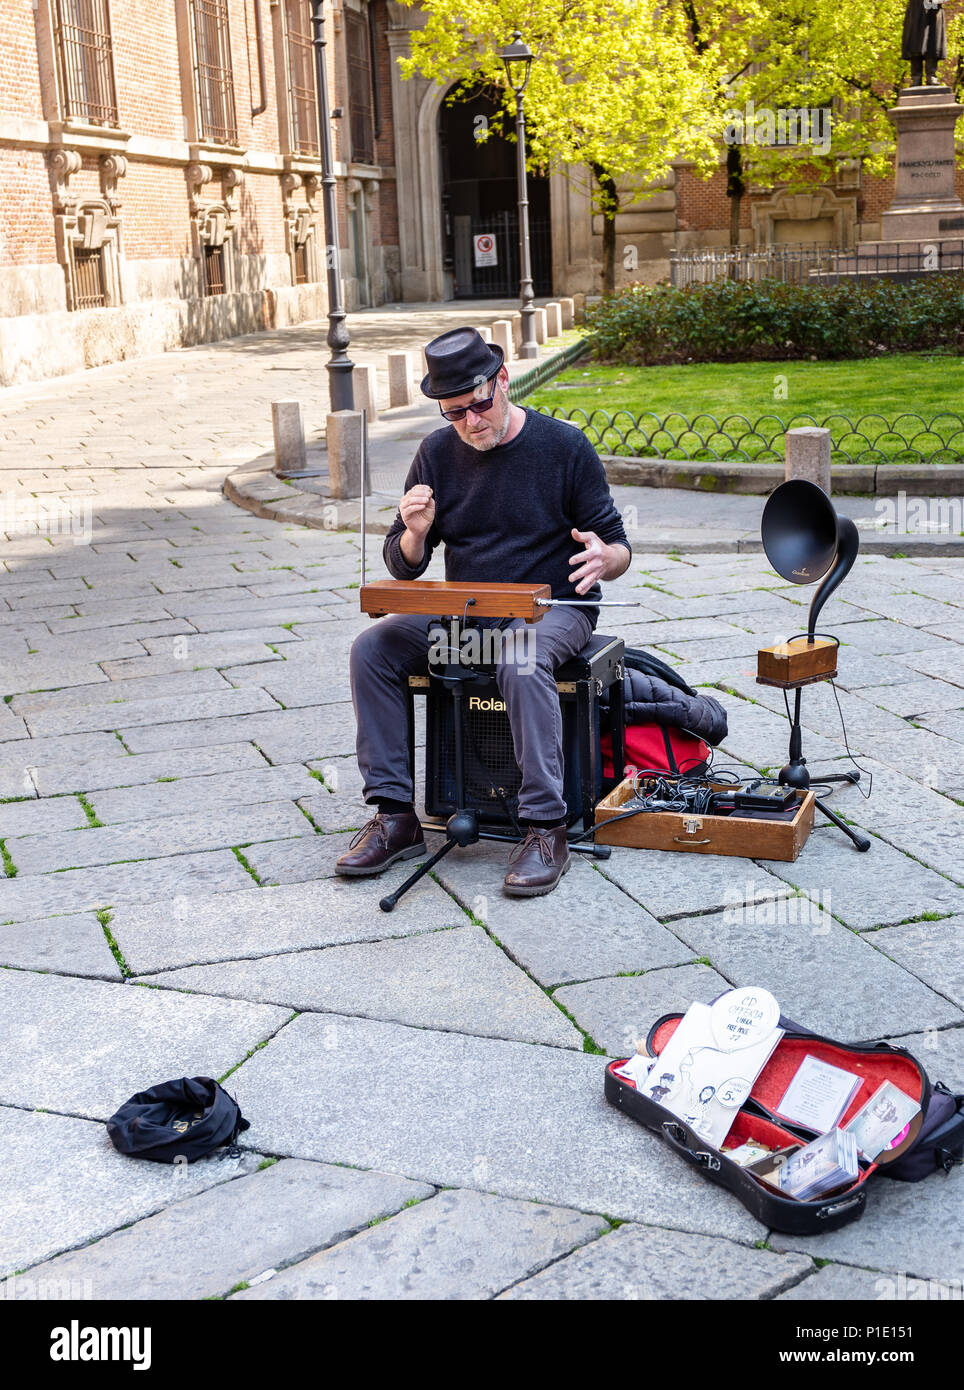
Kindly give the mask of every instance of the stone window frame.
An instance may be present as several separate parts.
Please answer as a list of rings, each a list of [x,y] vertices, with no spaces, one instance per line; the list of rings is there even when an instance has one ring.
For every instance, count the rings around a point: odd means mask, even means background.
[[[273,12],[273,38],[275,57],[276,97],[277,101],[280,152],[293,159],[317,163],[319,156],[319,137],[317,127],[317,114],[318,102],[314,63],[312,54],[312,76],[315,95],[315,119],[314,148],[309,150],[300,145],[295,136],[294,95],[291,79],[291,48],[289,34],[288,9],[289,0],[272,0]],[[313,34],[310,16],[310,0],[301,0],[307,13],[309,35]]]
[[[99,250],[101,257],[101,268],[105,301],[103,308],[120,307],[124,302],[122,267],[123,254],[122,223],[117,185],[126,173],[127,161],[123,155],[112,153],[100,156],[101,197],[74,194],[70,188],[70,178],[81,171],[83,160],[79,151],[60,147],[49,154],[48,164],[53,197],[55,239],[58,259],[65,276],[66,304],[68,311],[77,311],[78,285],[77,252],[81,250]]]
[[[123,128],[116,74],[116,64],[113,35],[110,49],[111,79],[117,111],[118,126],[93,124],[78,117],[67,117],[62,82],[56,4],[56,0],[35,0],[37,50],[43,115],[55,139],[74,134],[88,135],[103,148],[114,148],[130,139],[130,133]]]
[[[289,170],[282,177],[282,192],[285,223],[285,243],[290,265],[291,286],[297,285],[296,266],[296,247],[304,245],[307,276],[306,284],[317,283],[325,277],[322,228],[315,199],[320,189],[320,179],[317,174],[304,176]],[[305,191],[305,202],[296,204],[293,195],[303,184]]]
[[[201,191],[213,180],[214,170],[210,165],[194,162],[188,167],[186,174],[189,190],[189,207],[193,257],[197,267],[197,298],[208,298],[205,289],[205,246],[220,245],[223,249],[224,296],[239,293],[239,275],[237,235],[237,192],[243,182],[243,171],[232,167],[221,171],[224,187],[221,199],[205,199]]]
[[[233,70],[233,55],[231,48],[230,24],[228,28],[228,52],[232,65],[232,102],[234,109],[235,143],[215,139],[204,132],[196,69],[196,56],[194,0],[174,0],[175,21],[185,140],[188,144],[194,157],[206,149],[239,151],[243,149],[239,143],[237,98]]]

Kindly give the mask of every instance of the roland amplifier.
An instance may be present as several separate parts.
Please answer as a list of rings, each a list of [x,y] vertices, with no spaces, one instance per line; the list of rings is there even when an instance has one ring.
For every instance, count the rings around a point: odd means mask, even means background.
[[[521,773],[516,761],[508,717],[494,674],[480,672],[478,678],[463,685],[463,748],[466,807],[475,811],[483,822],[512,825],[506,807],[517,817]],[[427,690],[425,808],[430,817],[446,818],[456,811],[453,695],[433,680]],[[579,745],[574,701],[562,702],[565,800],[569,825],[582,816],[582,797],[579,772]]]
[[[594,632],[584,650],[561,665],[555,673],[563,721],[564,797],[570,826],[581,820],[587,829],[593,822],[596,803],[604,792],[603,763],[600,751],[600,698],[606,690],[612,695],[616,721],[621,732],[624,643],[621,639]],[[506,806],[516,817],[521,774],[516,761],[509,722],[493,670],[481,667],[475,679],[463,685],[463,751],[467,809],[475,810],[483,822],[511,825]],[[428,677],[414,676],[409,678],[410,694],[424,694],[427,700],[425,810],[431,818],[446,818],[456,810],[453,698],[447,689]]]

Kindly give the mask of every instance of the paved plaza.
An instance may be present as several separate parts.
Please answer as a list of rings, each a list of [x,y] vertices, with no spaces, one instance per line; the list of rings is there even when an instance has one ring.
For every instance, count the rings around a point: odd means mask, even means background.
[[[905,1044],[937,1080],[964,1090],[964,560],[948,555],[865,553],[820,618],[841,640],[838,700],[862,784],[834,792],[831,805],[873,837],[862,856],[836,828],[820,826],[795,864],[615,849],[608,862],[581,856],[551,896],[524,901],[502,895],[505,848],[486,843],[450,855],[388,916],[376,904],[409,865],[374,881],[336,879],[333,864],[364,819],[346,670],[351,641],[370,621],[358,613],[359,535],[283,524],[244,512],[221,495],[225,477],[271,448],[270,400],[297,394],[316,438],[326,406],[324,326],[309,325],[0,392],[0,481],[4,510],[0,581],[0,1140],[7,1169],[0,1200],[0,1297],[34,1297],[41,1282],[85,1298],[870,1299],[893,1296],[899,1276],[957,1283],[964,1277],[963,1170],[911,1185],[875,1179],[861,1221],[814,1239],[775,1234],[603,1099],[604,1056],[625,1056],[659,1015],[738,984],[765,985],[800,1023],[839,1038]],[[716,764],[771,771],[786,762],[788,730],[781,691],[755,685],[755,650],[801,629],[810,592],[785,584],[760,554],[736,549],[733,533],[757,533],[762,500],[634,490],[616,499],[636,508],[632,568],[607,594],[640,603],[603,612],[600,628],[664,655],[690,682],[716,686],[730,725]],[[172,1168],[133,1161],[110,1148],[103,1122],[131,1093],[174,1076],[221,1077],[251,1122],[240,1154]],[[464,309],[352,315],[358,361],[420,342],[465,319]],[[816,773],[850,766],[833,690],[822,684],[804,692],[804,749]],[[397,486],[432,415],[421,407],[378,423],[383,488]],[[31,534],[39,502],[65,523],[56,534]],[[845,498],[840,510],[866,518],[871,502]],[[505,312],[497,305],[472,310],[480,325]],[[378,538],[371,540],[369,572],[381,572]]]

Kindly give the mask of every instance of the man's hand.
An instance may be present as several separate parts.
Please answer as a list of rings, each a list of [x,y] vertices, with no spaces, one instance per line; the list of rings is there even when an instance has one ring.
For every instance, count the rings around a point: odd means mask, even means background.
[[[432,488],[426,485],[416,485],[403,495],[399,505],[400,516],[407,527],[400,540],[402,554],[407,563],[414,568],[421,564],[424,555],[425,541],[435,519],[436,509]]]
[[[571,570],[569,578],[577,593],[581,595],[589,591],[597,581],[617,578],[628,567],[630,556],[626,547],[622,545],[607,545],[592,531],[583,532],[573,528],[571,534],[574,539],[584,545],[585,549],[571,557],[569,563],[577,568]]]
[[[436,507],[432,488],[426,485],[416,485],[405,494],[400,501],[399,510],[407,530],[415,537],[422,540],[427,536],[435,519]]]

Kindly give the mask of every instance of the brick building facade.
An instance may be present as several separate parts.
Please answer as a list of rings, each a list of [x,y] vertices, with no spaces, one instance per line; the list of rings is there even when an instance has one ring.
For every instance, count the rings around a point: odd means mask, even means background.
[[[0,10],[0,385],[320,316],[326,309],[324,238],[310,0],[167,0],[147,7],[138,0],[5,0]],[[344,113],[332,121],[342,270],[348,307],[400,298],[386,0],[329,0],[325,7],[328,75],[332,104]]]
[[[43,0],[2,0],[0,7],[0,385],[322,316],[328,308],[310,0]],[[518,278],[514,145],[471,136],[485,107],[454,111],[443,88],[417,77],[403,82],[396,60],[409,52],[411,32],[425,22],[420,8],[389,0],[324,0],[339,227],[339,259],[347,307],[516,293]],[[730,210],[724,170],[705,180],[681,163],[655,188],[624,189],[616,224],[617,284],[666,278],[671,251],[728,242]],[[741,202],[740,235],[745,243],[820,242],[842,246],[877,238],[893,181],[866,178],[857,162],[840,161],[832,180],[800,193],[750,186]],[[538,293],[598,293],[603,230],[585,170],[571,169],[529,180],[534,272]],[[473,265],[473,234],[491,231],[499,245],[498,270]]]

